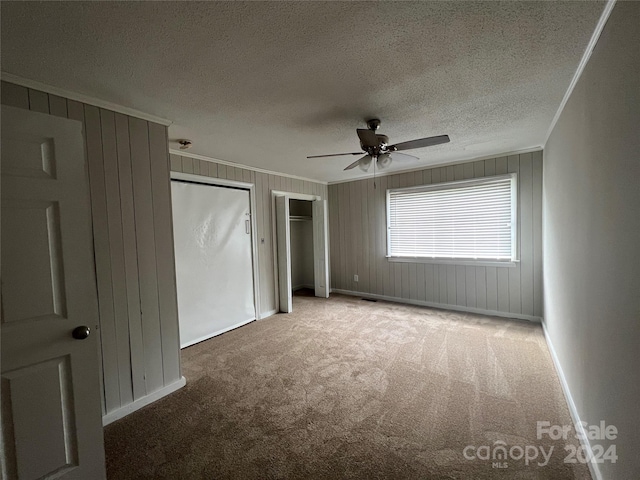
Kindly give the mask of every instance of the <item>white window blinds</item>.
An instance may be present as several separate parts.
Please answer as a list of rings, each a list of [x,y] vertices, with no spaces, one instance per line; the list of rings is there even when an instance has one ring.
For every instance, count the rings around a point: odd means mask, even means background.
[[[466,181],[444,183],[427,186],[387,190],[388,253],[389,257],[415,257],[449,259],[468,259],[510,261],[515,260],[516,214],[516,174],[510,174]]]

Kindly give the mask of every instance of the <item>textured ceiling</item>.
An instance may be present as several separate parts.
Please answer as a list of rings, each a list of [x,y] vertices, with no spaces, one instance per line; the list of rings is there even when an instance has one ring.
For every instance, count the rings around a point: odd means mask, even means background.
[[[330,181],[363,176],[359,170],[341,171],[353,157],[306,160],[306,155],[359,151],[355,128],[364,127],[366,118],[379,117],[382,121],[381,131],[394,143],[432,135],[450,134],[450,144],[406,152],[420,156],[420,163],[393,163],[395,171],[540,146],[605,6],[602,2],[89,2],[2,2],[2,71],[105,100],[172,120],[169,137],[194,140],[191,152],[296,175]]]

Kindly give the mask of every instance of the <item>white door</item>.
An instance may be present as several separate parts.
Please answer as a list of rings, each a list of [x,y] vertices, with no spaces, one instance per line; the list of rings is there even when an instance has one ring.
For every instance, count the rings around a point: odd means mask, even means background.
[[[173,180],[172,185],[172,199],[180,337],[181,348],[186,347],[245,324],[256,319],[254,295],[251,232],[250,199],[248,190],[193,183]]]
[[[276,199],[276,226],[277,246],[278,268],[279,306],[279,311],[285,313],[290,313],[292,310],[292,293],[291,270],[290,231],[289,197],[285,196],[278,196]]]
[[[2,181],[1,237],[2,311],[1,323],[2,365],[1,373],[2,479],[64,478],[69,479],[105,479],[97,342],[94,331],[98,324],[97,296],[94,267],[88,183],[81,123],[74,121],[2,105],[1,175]]]
[[[329,298],[329,281],[328,258],[327,223],[327,207],[326,200],[314,200],[312,204],[313,232],[314,264],[315,297]]]

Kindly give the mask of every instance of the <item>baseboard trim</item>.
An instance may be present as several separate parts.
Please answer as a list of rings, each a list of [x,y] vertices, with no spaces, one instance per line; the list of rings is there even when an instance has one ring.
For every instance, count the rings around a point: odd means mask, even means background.
[[[472,313],[515,319],[525,320],[540,323],[541,319],[540,317],[521,314],[481,309],[470,307],[446,304],[394,297],[376,294],[367,293],[333,288],[330,292],[353,296],[383,300],[398,303],[421,306]]]
[[[274,309],[266,312],[261,312],[260,315],[260,320],[265,319],[278,313],[278,310]]]
[[[158,400],[163,397],[178,390],[186,385],[186,381],[185,377],[181,377],[179,380],[139,399],[118,409],[107,414],[102,417],[103,426],[105,426],[128,415],[133,412]]]
[[[566,379],[555,349],[548,333],[544,319],[541,321],[545,339],[563,391],[574,426],[579,433],[582,446],[589,455],[589,458],[594,458],[593,452],[591,446],[587,437]],[[599,470],[597,463],[591,461],[587,462],[593,480],[604,480]]]

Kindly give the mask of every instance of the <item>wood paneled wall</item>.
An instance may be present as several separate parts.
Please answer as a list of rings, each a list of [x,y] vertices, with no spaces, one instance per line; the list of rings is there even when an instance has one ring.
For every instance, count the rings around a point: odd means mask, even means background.
[[[180,380],[179,341],[169,174],[167,128],[161,125],[2,81],[2,104],[14,106],[83,122],[89,176],[100,321],[99,337],[101,346],[103,393],[103,414],[109,414]]]
[[[274,275],[273,234],[273,225],[271,191],[273,190],[315,195],[327,200],[328,191],[327,185],[273,174],[269,174],[199,159],[171,154],[171,171],[187,173],[217,178],[229,179],[255,184],[257,216],[260,295],[260,312],[262,317],[275,313],[276,305],[276,292]]]
[[[350,182],[329,185],[329,207],[331,258],[331,284],[333,289],[373,294],[443,306],[453,306],[533,317],[542,317],[542,251],[541,246],[542,150],[531,153],[508,156],[399,174],[377,177],[375,190],[373,178]],[[389,262],[386,257],[386,189],[421,185],[509,173],[518,172],[518,237],[520,262],[514,267],[479,266],[427,263],[407,263]],[[360,281],[353,281],[356,273]]]

